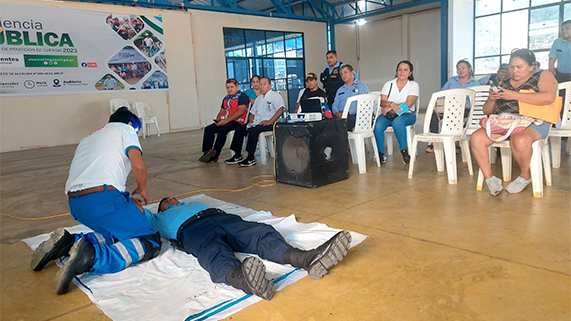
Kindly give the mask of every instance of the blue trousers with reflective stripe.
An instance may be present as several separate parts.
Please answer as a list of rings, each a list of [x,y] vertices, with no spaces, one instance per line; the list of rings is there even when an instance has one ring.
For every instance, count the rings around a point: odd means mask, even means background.
[[[231,214],[216,214],[201,219],[189,225],[183,230],[181,240],[186,252],[195,256],[202,267],[209,272],[211,279],[214,283],[228,283],[226,277],[232,267],[241,266],[241,262],[235,257],[234,252],[257,254],[261,258],[266,259],[277,263],[284,264],[283,258],[285,251],[291,247],[285,240],[272,226],[262,223],[245,221],[239,216]]]
[[[101,273],[112,273],[123,270],[131,264],[138,262],[143,258],[148,250],[138,237],[156,234],[144,215],[131,200],[128,192],[123,193],[114,190],[93,193],[79,197],[69,197],[69,204],[72,216],[79,222],[97,232],[76,236],[81,237],[93,245],[95,249],[95,261],[92,272]],[[153,242],[146,242],[156,248],[160,248],[160,244]]]

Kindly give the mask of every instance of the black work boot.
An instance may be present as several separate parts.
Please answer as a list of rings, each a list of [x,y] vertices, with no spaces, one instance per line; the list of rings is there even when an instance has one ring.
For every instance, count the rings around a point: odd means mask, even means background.
[[[45,265],[51,261],[68,255],[71,248],[75,241],[75,237],[61,227],[52,232],[49,239],[43,242],[37,247],[32,256],[31,265],[32,270],[39,271],[43,269]]]
[[[55,289],[57,294],[65,294],[68,290],[69,283],[75,276],[89,271],[93,266],[95,259],[95,248],[88,242],[83,239],[79,239],[72,247],[69,253],[70,255],[69,260],[60,269],[56,275],[56,285]]]
[[[252,294],[252,292],[246,281],[246,280],[243,274],[241,266],[235,266],[229,271],[227,277],[227,281],[229,285],[235,288],[243,291],[247,294]]]
[[[269,301],[273,296],[275,292],[275,286],[266,276],[266,269],[262,261],[256,257],[247,257],[242,263],[242,268],[235,267],[230,270],[227,277],[228,283],[232,286],[243,291],[248,294],[253,294]]]
[[[306,270],[312,279],[316,280],[321,279],[326,273],[327,275],[329,269],[340,262],[346,254],[351,242],[351,235],[347,230],[339,232],[329,240],[315,249],[307,251],[303,251],[295,248],[288,249],[284,255],[284,262],[292,265],[297,268],[302,268]]]

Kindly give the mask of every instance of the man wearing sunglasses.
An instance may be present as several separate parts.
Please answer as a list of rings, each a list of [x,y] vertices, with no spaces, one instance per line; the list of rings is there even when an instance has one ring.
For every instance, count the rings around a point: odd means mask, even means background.
[[[141,120],[125,107],[120,107],[109,119],[108,123],[81,140],[76,150],[71,165],[65,191],[68,197],[71,214],[77,221],[92,229],[95,233],[81,234],[71,234],[62,228],[55,230],[48,240],[40,244],[33,254],[30,267],[35,271],[39,271],[52,260],[69,255],[69,259],[56,274],[56,294],[63,294],[67,292],[69,284],[74,277],[85,272],[106,273],[118,272],[137,262],[151,259],[157,256],[160,250],[160,234],[154,231],[126,190],[126,180],[131,169],[138,187],[133,192],[141,197],[144,204],[148,203],[147,184],[147,173],[137,133],[141,126]]]

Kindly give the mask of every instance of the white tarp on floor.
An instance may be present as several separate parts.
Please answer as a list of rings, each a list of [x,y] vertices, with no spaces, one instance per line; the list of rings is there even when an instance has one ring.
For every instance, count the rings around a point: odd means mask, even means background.
[[[74,283],[108,316],[115,320],[158,320],[162,321],[175,320],[217,320],[228,316],[262,299],[255,296],[248,295],[227,285],[212,283],[207,272],[203,270],[193,256],[176,250],[164,240],[160,255],[152,260],[131,266],[120,272],[112,274],[84,274],[74,279]],[[282,234],[290,245],[303,249],[312,249],[323,243],[339,231],[320,223],[298,223],[293,214],[283,218],[274,217],[268,212],[250,209],[202,195],[197,195],[180,200],[185,202],[199,201],[230,213],[239,215],[246,220],[269,224]],[[287,265],[282,265],[264,260],[270,278],[276,283],[278,290],[306,276],[306,272]],[[49,237],[49,233],[23,240],[32,250]],[[367,237],[359,233],[351,232],[352,238],[351,248],[362,242]],[[66,228],[70,233],[89,232],[88,228],[82,225]],[[146,207],[155,212],[158,204],[153,204]],[[248,255],[236,253],[241,260]]]

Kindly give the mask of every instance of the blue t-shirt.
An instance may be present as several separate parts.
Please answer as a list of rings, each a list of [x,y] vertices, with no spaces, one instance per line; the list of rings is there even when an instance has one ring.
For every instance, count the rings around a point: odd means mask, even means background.
[[[460,88],[465,88],[477,86],[480,86],[480,83],[472,77],[471,76],[470,80],[465,83],[461,85],[460,80],[458,76],[453,76],[448,80],[442,88],[441,90],[455,89]],[[471,106],[469,97],[466,97],[466,106],[467,108],[471,108]]]
[[[254,89],[252,88],[249,89],[244,92],[249,98],[250,98],[255,100],[257,97],[257,95]]]
[[[458,76],[453,76],[445,83],[441,90],[455,89],[460,88],[466,88],[480,85],[480,83],[472,77],[471,76],[470,80],[463,84],[460,83],[460,80]]]
[[[571,42],[568,41],[562,38],[557,38],[554,42],[551,48],[549,55],[550,58],[557,58],[557,70],[561,73],[571,73]]]
[[[340,87],[337,91],[334,102],[332,107],[332,111],[335,115],[335,113],[343,112],[346,102],[348,98],[356,95],[365,94],[369,92],[367,85],[356,80],[349,87],[345,84]],[[348,114],[351,115],[355,115],[357,111],[357,105],[355,101],[350,106]]]
[[[152,226],[154,230],[160,232],[161,236],[168,239],[175,239],[179,228],[186,220],[203,210],[210,208],[210,207],[200,202],[194,202],[186,203],[182,202],[177,205],[170,205],[167,210],[156,214],[147,209],[144,210],[144,214]]]

